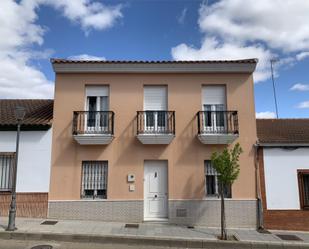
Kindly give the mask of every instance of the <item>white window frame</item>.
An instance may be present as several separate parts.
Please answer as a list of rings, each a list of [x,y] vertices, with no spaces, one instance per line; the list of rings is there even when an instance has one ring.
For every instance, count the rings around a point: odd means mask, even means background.
[[[3,152],[4,153],[0,153],[0,192],[7,192],[12,190],[13,176],[13,172],[15,160],[15,153]]]
[[[150,133],[153,132],[163,132],[167,130],[168,124],[167,116],[166,114],[164,115],[165,119],[165,126],[159,126],[159,111],[163,111],[167,112],[168,106],[168,87],[165,85],[144,85],[144,107],[144,111],[146,111],[145,115],[144,116],[144,127],[145,131]],[[145,94],[145,89],[148,88],[160,88],[164,89],[165,93],[165,107],[163,108],[149,108],[145,106],[146,105]],[[147,116],[148,115],[152,115],[153,121],[153,125],[148,125]],[[148,114],[147,112],[148,110],[149,112]]]
[[[221,126],[217,125],[217,115],[216,111],[222,111],[226,111],[227,110],[226,91],[226,85],[203,85],[202,88],[202,103],[203,117],[202,115],[203,121],[203,126],[201,127],[202,131],[202,132],[209,133],[207,132],[214,133],[218,133],[223,132],[227,129],[227,124],[226,115],[224,115],[224,112],[223,113],[224,122],[224,126]],[[210,111],[211,115],[210,120],[211,126],[207,126],[206,122],[206,111]],[[213,93],[209,95],[209,98],[207,98],[207,92]],[[221,110],[218,110],[218,106],[223,106],[223,108],[219,108]],[[206,108],[206,106],[210,106],[210,109]],[[217,94],[221,92],[222,94]]]
[[[213,167],[211,163],[211,160],[205,160],[204,162],[204,166],[205,184],[205,197],[208,198],[219,198],[220,196],[219,190],[219,186],[218,175],[219,175]],[[207,175],[210,176],[215,176],[215,194],[208,194],[207,191]],[[230,193],[230,197],[226,197],[226,196],[223,198],[231,199],[232,197],[232,189],[230,185],[229,189]],[[207,170],[207,163],[211,168],[212,169]],[[211,174],[207,174],[210,170]]]
[[[81,197],[84,199],[107,199],[108,183],[108,161],[82,161],[82,176]],[[105,196],[98,195],[98,190],[105,190]],[[93,191],[93,195],[87,195],[86,192],[88,190]]]
[[[86,111],[89,111],[89,105],[90,97],[96,97],[96,111],[109,111],[109,99],[110,101],[109,92],[109,86],[105,85],[100,86],[96,85],[92,85],[90,86],[86,86],[85,108]],[[106,116],[107,120],[106,125],[101,125],[101,123],[102,113],[96,113],[95,115],[95,119],[94,126],[92,126],[88,125],[88,114],[85,115],[85,129],[86,133],[89,132],[91,133],[96,132],[100,133],[103,132],[108,132],[109,128],[109,116],[107,112]],[[107,99],[106,103],[106,107],[101,108],[102,106],[102,98],[103,98],[106,97]]]

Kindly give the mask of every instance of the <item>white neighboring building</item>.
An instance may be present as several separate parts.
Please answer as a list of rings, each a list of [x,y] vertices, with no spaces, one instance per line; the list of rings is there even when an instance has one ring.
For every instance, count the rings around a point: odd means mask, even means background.
[[[301,230],[305,230],[309,231],[309,119],[261,119],[257,121],[258,147],[259,165],[261,194],[263,203],[264,223],[265,228],[272,229]]]
[[[14,112],[16,106],[23,106],[26,110],[26,114],[21,127],[16,189],[17,191],[17,215],[25,217],[47,217],[48,198],[50,175],[51,143],[52,130],[51,128],[53,113],[53,100],[16,100],[0,100],[0,216],[7,216],[11,196],[10,194],[12,183],[12,168],[14,164],[16,145],[16,124]]]

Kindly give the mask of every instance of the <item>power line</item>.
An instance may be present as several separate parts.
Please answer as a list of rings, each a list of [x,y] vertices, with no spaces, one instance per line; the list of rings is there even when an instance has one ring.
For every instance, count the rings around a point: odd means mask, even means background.
[[[278,119],[279,116],[278,111],[278,107],[276,93],[275,83],[273,69],[273,64],[279,61],[277,60],[279,59],[272,59],[270,60],[271,68],[271,74],[272,78],[273,90],[275,105],[276,113],[276,118]]]

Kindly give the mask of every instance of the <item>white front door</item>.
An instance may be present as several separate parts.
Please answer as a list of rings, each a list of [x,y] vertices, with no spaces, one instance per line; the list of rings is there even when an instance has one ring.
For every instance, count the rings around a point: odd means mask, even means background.
[[[168,180],[167,161],[145,161],[144,168],[144,220],[150,220],[163,219],[168,217]]]

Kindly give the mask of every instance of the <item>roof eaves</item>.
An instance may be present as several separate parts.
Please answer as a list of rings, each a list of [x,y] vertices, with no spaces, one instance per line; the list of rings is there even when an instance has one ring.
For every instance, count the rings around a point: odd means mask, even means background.
[[[256,59],[237,60],[190,61],[94,61],[78,60],[56,59],[51,59],[54,72],[59,73],[253,73],[256,67],[257,61]]]

